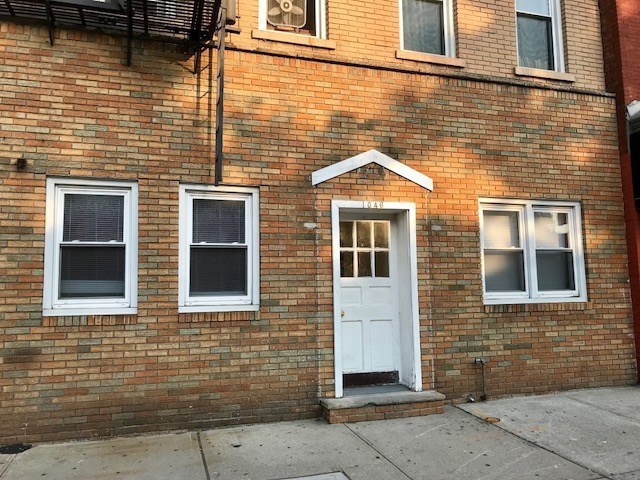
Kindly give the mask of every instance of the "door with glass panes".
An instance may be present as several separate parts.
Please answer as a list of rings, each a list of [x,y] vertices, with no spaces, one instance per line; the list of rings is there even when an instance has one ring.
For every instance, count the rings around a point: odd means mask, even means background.
[[[340,307],[342,335],[342,365],[344,374],[398,371],[399,359],[399,317],[397,288],[396,257],[393,239],[393,224],[388,220],[348,219],[340,218]]]

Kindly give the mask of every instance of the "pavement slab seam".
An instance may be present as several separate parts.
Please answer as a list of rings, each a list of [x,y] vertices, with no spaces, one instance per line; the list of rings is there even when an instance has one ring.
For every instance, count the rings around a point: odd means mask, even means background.
[[[203,464],[206,480],[211,480],[211,479],[207,463],[202,444],[200,432],[197,432],[196,435],[198,443],[199,450]]]
[[[517,438],[518,438],[531,445],[546,451],[575,465],[601,476],[602,478],[593,480],[600,480],[604,479],[609,480],[615,480],[615,477],[610,476],[606,473],[599,471],[593,469],[544,446],[528,439],[520,436],[508,430],[497,423],[492,423],[488,422],[486,423],[501,430]],[[454,405],[457,409],[475,418],[480,418],[461,408],[457,405]]]
[[[632,474],[638,473],[640,479],[640,470],[636,469],[629,471],[615,474],[615,478],[631,474],[634,473]]]
[[[565,395],[561,395],[562,397],[584,405],[588,405],[589,406],[616,416],[632,421],[633,423],[640,424],[636,418],[626,415],[620,413],[615,411],[606,409],[592,402],[587,401],[578,399],[571,396]]]
[[[404,476],[409,480],[415,480],[405,472],[392,460],[385,455],[378,449],[369,441],[364,437],[359,434],[347,424],[343,425],[356,437],[367,445],[372,449],[396,469]]]

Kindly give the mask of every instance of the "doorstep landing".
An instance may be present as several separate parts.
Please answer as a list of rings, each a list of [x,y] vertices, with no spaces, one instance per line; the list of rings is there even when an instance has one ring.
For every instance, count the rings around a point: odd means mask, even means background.
[[[320,400],[323,418],[329,423],[352,423],[362,421],[378,420],[409,417],[443,413],[445,396],[434,390],[428,390],[423,392],[405,391],[352,395],[341,398],[324,398]]]

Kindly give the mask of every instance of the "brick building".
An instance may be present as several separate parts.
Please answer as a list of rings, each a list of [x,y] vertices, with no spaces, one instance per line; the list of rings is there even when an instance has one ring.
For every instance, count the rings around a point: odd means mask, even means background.
[[[630,384],[637,381],[614,96],[606,90],[597,0],[433,1],[380,2],[239,0],[240,33],[230,37],[226,52],[224,161],[222,182],[215,186],[213,161],[214,51],[195,69],[194,58],[161,41],[135,40],[127,67],[127,38],[74,28],[55,28],[51,47],[48,26],[23,22],[0,5],[0,198],[0,253],[4,287],[0,292],[0,437],[3,442],[52,440],[318,416],[320,399],[342,398],[350,386],[384,381],[405,386],[408,400],[414,391],[438,391],[451,401],[583,387]],[[390,417],[437,411],[443,403],[436,394],[403,404],[333,412],[333,420]]]
[[[634,318],[637,360],[640,350],[640,215],[638,211],[640,194],[640,63],[637,39],[640,34],[640,2],[636,0],[601,0],[600,4],[603,29],[603,43],[605,55],[607,89],[617,95],[617,113],[622,176],[629,255],[629,271]]]

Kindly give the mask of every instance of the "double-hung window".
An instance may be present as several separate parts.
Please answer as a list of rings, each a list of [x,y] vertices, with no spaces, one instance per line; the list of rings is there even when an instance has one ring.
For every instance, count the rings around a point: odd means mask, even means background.
[[[184,312],[227,311],[240,311],[257,310],[259,304],[258,213],[259,205],[257,189],[182,185],[180,189],[180,200],[179,311]]]
[[[564,72],[561,20],[561,9],[559,0],[516,0],[517,36],[519,65],[523,67]]]
[[[259,15],[260,29],[265,30],[275,30],[287,33],[301,34],[319,38],[326,38],[325,15],[324,0],[260,0],[260,7]]]
[[[107,182],[67,179],[47,179],[44,289],[43,308],[45,315],[72,315],[125,314],[136,313],[137,275],[137,185],[132,183]]]
[[[453,20],[453,0],[401,0],[401,48],[404,50],[455,57],[455,46]]]
[[[550,302],[586,301],[586,282],[582,242],[580,204],[574,202],[530,201],[483,199],[480,203],[480,218],[484,295],[485,304],[502,304]]]

